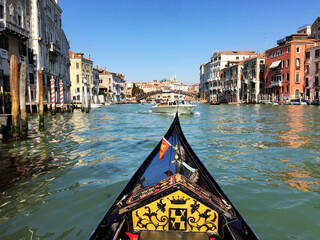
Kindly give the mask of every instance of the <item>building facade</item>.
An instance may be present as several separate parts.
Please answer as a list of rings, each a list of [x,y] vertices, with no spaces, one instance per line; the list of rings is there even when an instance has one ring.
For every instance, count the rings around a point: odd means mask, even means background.
[[[316,20],[314,22],[311,27],[311,37],[315,38],[316,39],[320,40],[320,16],[318,16]]]
[[[30,0],[31,6],[31,37],[29,41],[30,48],[32,49],[36,66],[36,70],[41,70],[42,74],[44,90],[44,99],[47,103],[51,102],[50,83],[52,78],[54,81],[56,96],[56,102],[59,103],[59,87],[62,82],[65,102],[70,101],[70,84],[71,86],[69,68],[70,64],[69,59],[69,44],[65,34],[62,28],[62,24],[61,15],[62,11],[58,4],[58,0]],[[37,98],[36,102],[38,102],[38,86],[38,74],[34,75],[37,94]]]
[[[288,101],[294,99],[304,98],[305,70],[305,64],[304,66],[306,50],[316,44],[317,40],[308,38],[308,35],[304,33],[296,33],[279,40],[278,41],[278,46],[270,49],[266,50],[265,71],[265,84],[264,93],[274,97],[272,100],[283,101]]]
[[[209,79],[210,71],[210,62],[203,64],[201,64],[200,69],[200,83],[199,87],[200,95],[200,100],[204,102],[206,102],[210,101],[210,96],[209,81],[206,80]]]
[[[306,52],[305,71],[305,88],[304,90],[306,99],[311,103],[315,104],[319,104],[320,96],[319,91],[320,93],[320,46],[314,46],[309,48]]]
[[[241,86],[241,80],[243,65],[243,61],[231,61],[227,63],[226,67],[221,70],[220,80],[221,86],[221,92],[222,92],[218,98],[217,101],[230,103],[231,102],[239,102]]]
[[[255,51],[230,51],[220,52],[216,51],[211,58],[211,61],[203,67],[200,67],[200,78],[203,77],[203,79],[200,79],[200,95],[205,97],[205,101],[208,102],[217,101],[220,97],[222,93],[222,84],[220,80],[221,76],[221,70],[227,66],[228,62],[233,61],[240,61],[245,59],[249,57],[252,57],[256,55]]]
[[[258,103],[259,99],[263,93],[264,74],[265,62],[265,54],[259,54],[255,57],[249,58],[243,61],[244,63],[243,72],[241,82],[241,87],[240,98],[242,102],[251,103]]]
[[[30,36],[30,6],[29,1],[21,0],[0,0],[0,89],[1,92],[10,92],[10,59],[12,55],[17,56],[19,63],[26,62],[27,66],[27,82],[30,95],[26,99],[35,98],[35,89],[30,93],[30,83],[34,85],[34,64],[32,52],[29,46],[28,40]]]
[[[99,69],[99,89],[108,95],[108,98],[111,98],[113,102],[121,102],[125,101],[126,91],[126,85],[125,76],[120,73],[114,73],[107,71],[105,67],[104,69]]]
[[[77,103],[83,103],[85,84],[86,84],[87,88],[87,94],[92,97],[93,87],[94,87],[93,82],[93,62],[94,61],[90,60],[90,55],[88,55],[88,58],[85,58],[83,53],[76,53],[72,51],[69,51],[70,64],[70,73],[71,87],[71,91],[73,99],[77,101]]]
[[[93,68],[93,81],[92,96],[92,100],[94,103],[98,103],[99,101],[99,72],[98,66],[95,68]]]

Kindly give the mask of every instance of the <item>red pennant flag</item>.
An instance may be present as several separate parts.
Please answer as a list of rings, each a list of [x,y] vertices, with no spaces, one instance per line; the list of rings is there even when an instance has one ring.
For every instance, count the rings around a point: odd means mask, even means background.
[[[159,161],[163,158],[165,153],[171,145],[165,138],[163,138],[161,144],[160,150]]]

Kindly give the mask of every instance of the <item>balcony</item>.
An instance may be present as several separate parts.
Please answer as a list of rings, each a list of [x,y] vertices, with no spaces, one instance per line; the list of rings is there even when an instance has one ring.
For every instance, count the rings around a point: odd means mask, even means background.
[[[29,31],[15,24],[10,22],[5,19],[0,19],[0,31],[5,31],[9,33],[7,34],[12,34],[19,37],[20,38],[24,40],[25,40],[29,38]]]
[[[57,46],[59,45],[57,45],[53,42],[49,42],[49,47],[51,48],[48,50],[56,55],[60,55],[60,48]]]
[[[276,87],[281,87],[282,86],[282,82],[280,81],[273,81],[272,83],[271,81],[271,86]]]

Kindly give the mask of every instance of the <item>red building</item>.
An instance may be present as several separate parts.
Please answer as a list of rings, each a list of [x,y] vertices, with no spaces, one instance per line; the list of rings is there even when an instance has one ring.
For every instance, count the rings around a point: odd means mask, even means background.
[[[264,94],[274,95],[274,99],[279,101],[303,98],[305,81],[305,68],[304,64],[305,60],[306,50],[315,45],[320,43],[318,40],[308,38],[308,35],[304,33],[296,33],[277,41],[278,46],[265,51],[266,57],[265,64],[266,68],[265,75]]]

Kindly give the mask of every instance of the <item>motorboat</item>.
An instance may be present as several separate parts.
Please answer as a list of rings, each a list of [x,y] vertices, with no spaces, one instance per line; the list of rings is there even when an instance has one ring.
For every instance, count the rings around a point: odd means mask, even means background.
[[[89,106],[93,109],[98,108],[99,108],[103,106],[103,104],[100,104],[94,103]]]
[[[309,103],[309,101],[304,99],[293,99],[291,100],[290,101],[291,105],[308,105]]]
[[[167,101],[169,102],[160,103],[156,105],[151,108],[152,112],[157,113],[176,113],[178,110],[179,114],[189,114],[193,111],[192,110],[197,106],[186,101],[180,101],[182,102],[176,101]]]
[[[95,229],[90,237],[91,240],[100,240],[104,239],[117,240],[176,240],[180,239],[187,240],[258,240],[257,236],[197,156],[187,141],[181,129],[178,113],[176,115],[168,131],[150,154],[134,174],[120,193]]]

